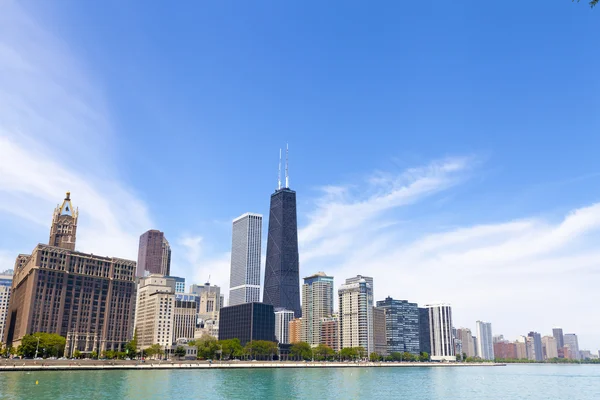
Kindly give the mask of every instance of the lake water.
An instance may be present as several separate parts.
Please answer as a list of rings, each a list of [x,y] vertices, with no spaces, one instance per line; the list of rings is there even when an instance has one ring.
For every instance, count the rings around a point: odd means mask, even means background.
[[[409,368],[356,368],[200,370],[110,371],[80,371],[0,372],[0,399],[26,399],[30,400],[53,399],[145,399],[286,399],[290,398],[323,399],[461,399],[474,400],[491,399],[496,400],[537,399],[600,400],[600,365],[510,365],[505,367]]]

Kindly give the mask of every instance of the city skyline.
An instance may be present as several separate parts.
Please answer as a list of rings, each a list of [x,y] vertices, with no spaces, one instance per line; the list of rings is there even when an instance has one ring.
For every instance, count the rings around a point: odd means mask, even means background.
[[[532,329],[543,333],[556,323],[578,334],[581,348],[598,348],[600,323],[589,317],[590,305],[599,302],[593,280],[599,255],[595,247],[600,230],[597,148],[600,123],[592,106],[597,95],[587,70],[598,59],[590,33],[598,14],[581,5],[534,2],[519,6],[519,14],[503,14],[515,29],[503,45],[489,25],[489,8],[472,9],[458,36],[445,36],[450,22],[465,12],[446,5],[407,4],[388,15],[366,16],[351,8],[346,11],[365,23],[351,26],[332,17],[331,29],[315,20],[315,15],[334,16],[330,7],[298,14],[292,4],[268,11],[242,6],[249,15],[265,21],[265,36],[237,17],[224,18],[218,5],[207,6],[202,24],[189,24],[170,9],[161,10],[160,16],[132,1],[128,6],[139,18],[132,22],[113,18],[109,28],[100,22],[113,8],[90,11],[89,5],[66,2],[56,6],[27,6],[28,1],[2,3],[0,47],[8,50],[0,60],[0,195],[2,220],[0,270],[12,268],[16,254],[30,252],[35,242],[47,242],[49,212],[68,189],[76,194],[81,211],[77,245],[82,252],[136,259],[139,235],[153,227],[166,233],[173,251],[172,274],[193,283],[204,283],[208,277],[227,292],[230,256],[231,219],[248,209],[267,216],[266,194],[273,189],[278,144],[289,142],[294,152],[294,187],[298,192],[298,219],[301,277],[326,269],[339,287],[344,277],[366,272],[376,279],[376,299],[405,298],[422,305],[437,300],[452,302],[456,326],[471,326],[479,317],[493,322],[495,330],[513,338]],[[144,35],[126,35],[131,42],[121,42],[121,33],[159,25],[163,18],[194,30],[192,35],[174,34],[157,42]],[[420,26],[429,33],[409,40],[412,14],[432,16]],[[574,269],[581,283],[575,288],[561,285]],[[287,43],[298,52],[288,56],[279,43]],[[247,51],[254,46],[261,57],[248,60]],[[522,303],[537,311],[533,316],[522,312]],[[570,56],[575,52],[585,55],[587,63]],[[207,64],[194,54],[210,54]],[[389,26],[389,30],[372,30],[373,26]],[[339,42],[339,30],[350,40]],[[540,23],[532,34],[532,18]],[[230,36],[218,35],[225,26]],[[583,303],[580,292],[591,294]],[[400,14],[403,23],[389,19]],[[518,40],[533,34],[537,40]],[[490,73],[501,78],[490,83]],[[128,50],[139,49],[139,58]],[[212,39],[192,42],[193,37]]]

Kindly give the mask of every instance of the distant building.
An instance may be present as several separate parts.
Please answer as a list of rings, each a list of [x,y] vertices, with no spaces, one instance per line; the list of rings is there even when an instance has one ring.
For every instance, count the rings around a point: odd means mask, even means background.
[[[569,350],[569,356],[568,358],[576,360],[579,360],[580,358],[579,350],[578,339],[576,334],[565,334],[564,337],[564,344]]]
[[[262,221],[262,215],[250,213],[246,213],[233,220],[232,227],[232,243],[229,300],[229,306],[260,301],[260,285]]]
[[[515,342],[516,345],[517,359],[521,359],[525,360],[529,358],[528,356],[527,345],[527,340],[525,336],[519,336]]]
[[[185,278],[182,277],[170,276],[169,277],[175,280],[175,293],[185,293]]]
[[[275,338],[279,343],[284,344],[290,344],[289,324],[294,318],[294,312],[290,310],[280,309],[275,312]]]
[[[373,325],[372,329],[373,333],[373,351],[381,356],[387,356],[388,354],[386,331],[386,309],[382,307],[373,307],[372,314],[373,312]]]
[[[220,303],[220,295],[217,286],[217,290],[207,290],[201,291],[199,297],[200,303],[198,313],[199,318],[206,320],[212,320],[219,319]]]
[[[333,302],[334,296],[333,277],[329,276],[322,272],[318,272],[317,274],[304,278],[304,283],[302,287],[302,311],[303,331],[302,336],[303,340],[314,346],[321,344],[321,331],[320,326],[322,318],[329,317],[333,314]]]
[[[477,335],[477,341],[478,357],[485,360],[493,360],[494,358],[493,339],[491,322],[476,321],[476,325]]]
[[[363,278],[355,282],[353,277],[348,280],[355,283],[343,284],[338,291],[339,303],[340,349],[351,347],[363,347],[368,354],[374,351],[372,326],[373,322],[372,312],[373,306],[373,296],[371,285]]]
[[[399,352],[408,352],[415,355],[419,355],[420,349],[419,320],[419,309],[417,303],[410,303],[405,300],[395,300],[388,296],[385,300],[377,301],[377,307],[382,308],[386,310],[386,331],[387,349],[388,353]]]
[[[456,337],[462,342],[462,352],[468,357],[476,357],[477,355],[475,351],[475,343],[473,339],[472,331],[467,328],[458,328]]]
[[[321,343],[330,347],[335,351],[339,351],[339,321],[338,316],[339,315],[335,314],[329,317],[322,318],[321,323]]]
[[[580,350],[579,352],[580,358],[581,360],[592,359],[593,357],[591,353],[591,351],[587,350]]]
[[[243,346],[250,341],[258,340],[275,341],[275,315],[272,305],[261,303],[244,303],[238,305],[225,307],[220,310],[219,329],[219,340],[233,339],[238,338]]]
[[[192,340],[195,336],[195,331],[197,323],[197,305],[195,301],[178,300],[176,295],[175,298],[173,320],[173,329],[172,344],[182,339]]]
[[[429,311],[429,318],[431,331],[430,335],[431,351],[431,361],[455,361],[456,359],[454,351],[454,347],[452,331],[452,310],[450,305],[446,304],[434,304],[425,306]]]
[[[496,359],[518,359],[517,350],[517,343],[511,343],[507,341],[503,340],[504,341],[497,341],[494,345],[494,354]]]
[[[61,205],[55,209],[50,236],[50,245],[37,245],[31,255],[19,255],[16,259],[9,307],[4,332],[4,342],[15,347],[20,345],[24,335],[39,332],[56,333],[66,338],[65,356],[71,356],[75,350],[85,353],[100,352],[107,350],[123,350],[124,346],[132,337],[136,286],[135,279],[136,265],[134,261],[87,254],[75,251],[78,210],[73,209],[69,192]]]
[[[431,355],[431,341],[430,343],[431,328],[429,318],[429,308],[419,308],[419,338],[420,352],[424,352]]]
[[[165,276],[170,275],[171,253],[171,249],[169,243],[162,232],[158,230],[149,230],[140,236],[138,255],[138,260],[136,276],[140,277],[151,274],[157,274]]]
[[[563,330],[564,329],[556,327],[558,328],[553,328],[553,336],[556,340],[557,348],[561,348],[564,347],[564,339]]]
[[[0,344],[2,343],[4,336],[4,332],[7,313],[9,305],[11,289],[13,274],[8,274],[11,270],[0,273]]]
[[[543,351],[541,337],[540,333],[534,332],[529,332],[527,338],[526,337],[527,343],[527,355],[530,360],[539,361],[543,361]]]
[[[137,334],[137,341],[138,349],[144,350],[154,344],[158,344],[162,346],[170,346],[174,341],[175,289],[175,279],[158,274],[151,274],[151,275],[139,278],[137,294],[135,321],[135,330]]]
[[[292,344],[297,343],[302,341],[302,318],[296,318],[289,322],[289,343]]]
[[[556,358],[558,358],[558,350],[556,338],[553,336],[544,336],[542,339],[542,344],[544,359],[546,360]]]

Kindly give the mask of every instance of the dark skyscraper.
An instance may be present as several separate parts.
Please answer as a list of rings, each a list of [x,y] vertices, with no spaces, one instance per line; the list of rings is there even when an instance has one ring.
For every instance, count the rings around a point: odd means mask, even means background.
[[[429,320],[429,310],[426,308],[419,308],[419,338],[420,352],[426,352],[431,356],[431,347],[430,338],[431,328]]]
[[[263,302],[272,305],[276,308],[283,308],[294,311],[296,319],[301,316],[298,245],[297,232],[296,192],[289,189],[289,183],[286,153],[286,176],[285,187],[281,189],[281,180],[279,180],[279,188],[271,195],[268,233]]]
[[[158,230],[149,230],[140,236],[136,276],[140,277],[149,274],[158,274],[166,276],[170,275],[171,249],[169,244],[164,235],[164,233]]]

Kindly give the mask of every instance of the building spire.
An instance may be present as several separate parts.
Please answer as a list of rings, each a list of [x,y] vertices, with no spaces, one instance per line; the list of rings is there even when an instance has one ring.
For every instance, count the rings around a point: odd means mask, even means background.
[[[289,182],[288,163],[288,158],[289,146],[290,145],[286,144],[286,158],[285,177],[285,187],[288,188],[289,188]]]
[[[280,147],[279,161],[278,178],[278,190],[282,189],[281,188],[281,161],[282,151]]]

